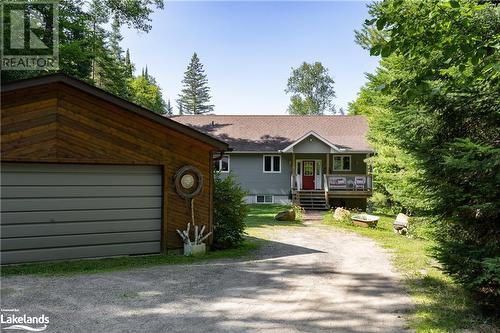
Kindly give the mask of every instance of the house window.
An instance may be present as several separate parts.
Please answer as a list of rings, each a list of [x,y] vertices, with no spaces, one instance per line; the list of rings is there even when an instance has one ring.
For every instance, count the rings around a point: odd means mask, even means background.
[[[351,169],[351,156],[347,155],[338,155],[333,157],[333,170],[336,171],[350,171]]]
[[[263,160],[263,172],[266,173],[280,173],[281,171],[281,156],[277,155],[264,155]]]
[[[259,203],[263,204],[266,203],[266,204],[273,203],[273,196],[271,195],[257,195],[256,198],[256,202]]]
[[[229,172],[230,170],[230,159],[229,155],[224,155],[222,158],[222,159],[214,161],[214,169],[215,171],[224,172]]]

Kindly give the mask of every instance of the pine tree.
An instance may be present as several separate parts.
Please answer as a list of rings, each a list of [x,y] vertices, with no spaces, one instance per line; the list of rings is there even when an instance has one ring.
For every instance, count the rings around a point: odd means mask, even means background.
[[[144,72],[144,77],[147,78],[145,79],[149,81],[149,77],[147,64]]]
[[[165,110],[165,114],[169,116],[172,115],[173,115],[173,107],[171,105],[170,99],[169,99],[166,105]]]
[[[121,47],[120,48],[120,43],[123,39],[123,36],[121,35],[120,28],[120,23],[117,16],[115,16],[112,22],[111,27],[111,31],[109,35],[109,44],[112,52],[116,58],[117,59],[122,59],[122,55],[123,51]]]
[[[184,113],[183,114],[183,109],[182,104],[179,104],[178,107],[179,111],[179,115],[183,115]]]
[[[212,112],[214,108],[214,105],[209,104],[211,96],[210,95],[210,89],[208,86],[208,81],[202,65],[196,53],[194,53],[184,75],[184,78],[182,82],[184,87],[182,90],[178,100],[179,106],[179,111],[189,114],[202,114]]]
[[[127,77],[128,76],[131,78],[133,75],[134,67],[132,63],[131,62],[129,49],[126,50],[125,60],[124,60],[127,73]]]

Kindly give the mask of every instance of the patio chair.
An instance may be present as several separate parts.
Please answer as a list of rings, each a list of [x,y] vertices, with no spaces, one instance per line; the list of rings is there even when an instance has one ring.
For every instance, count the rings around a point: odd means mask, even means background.
[[[329,188],[332,189],[346,189],[347,187],[347,182],[346,177],[330,177],[329,180]]]
[[[355,190],[360,190],[358,189],[364,190],[366,185],[366,177],[362,176],[355,176],[354,184]]]

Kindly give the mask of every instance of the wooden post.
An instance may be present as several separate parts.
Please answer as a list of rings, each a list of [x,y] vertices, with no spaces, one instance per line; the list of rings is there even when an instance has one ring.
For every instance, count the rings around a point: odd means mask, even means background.
[[[295,153],[292,152],[292,186],[292,190],[296,189],[296,166]]]
[[[327,153],[326,156],[326,174],[329,175],[330,173],[330,153]]]

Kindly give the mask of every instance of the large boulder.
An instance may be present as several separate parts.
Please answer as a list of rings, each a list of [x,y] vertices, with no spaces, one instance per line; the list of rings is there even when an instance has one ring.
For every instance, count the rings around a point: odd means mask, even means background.
[[[295,211],[292,209],[284,211],[277,213],[274,220],[281,221],[295,221],[296,218]]]
[[[349,219],[350,217],[350,211],[346,209],[339,207],[337,207],[334,212],[333,217],[336,221],[345,221]]]
[[[395,222],[393,224],[394,232],[404,235],[408,232],[408,221],[409,219],[407,215],[400,213],[399,213],[396,218]]]

